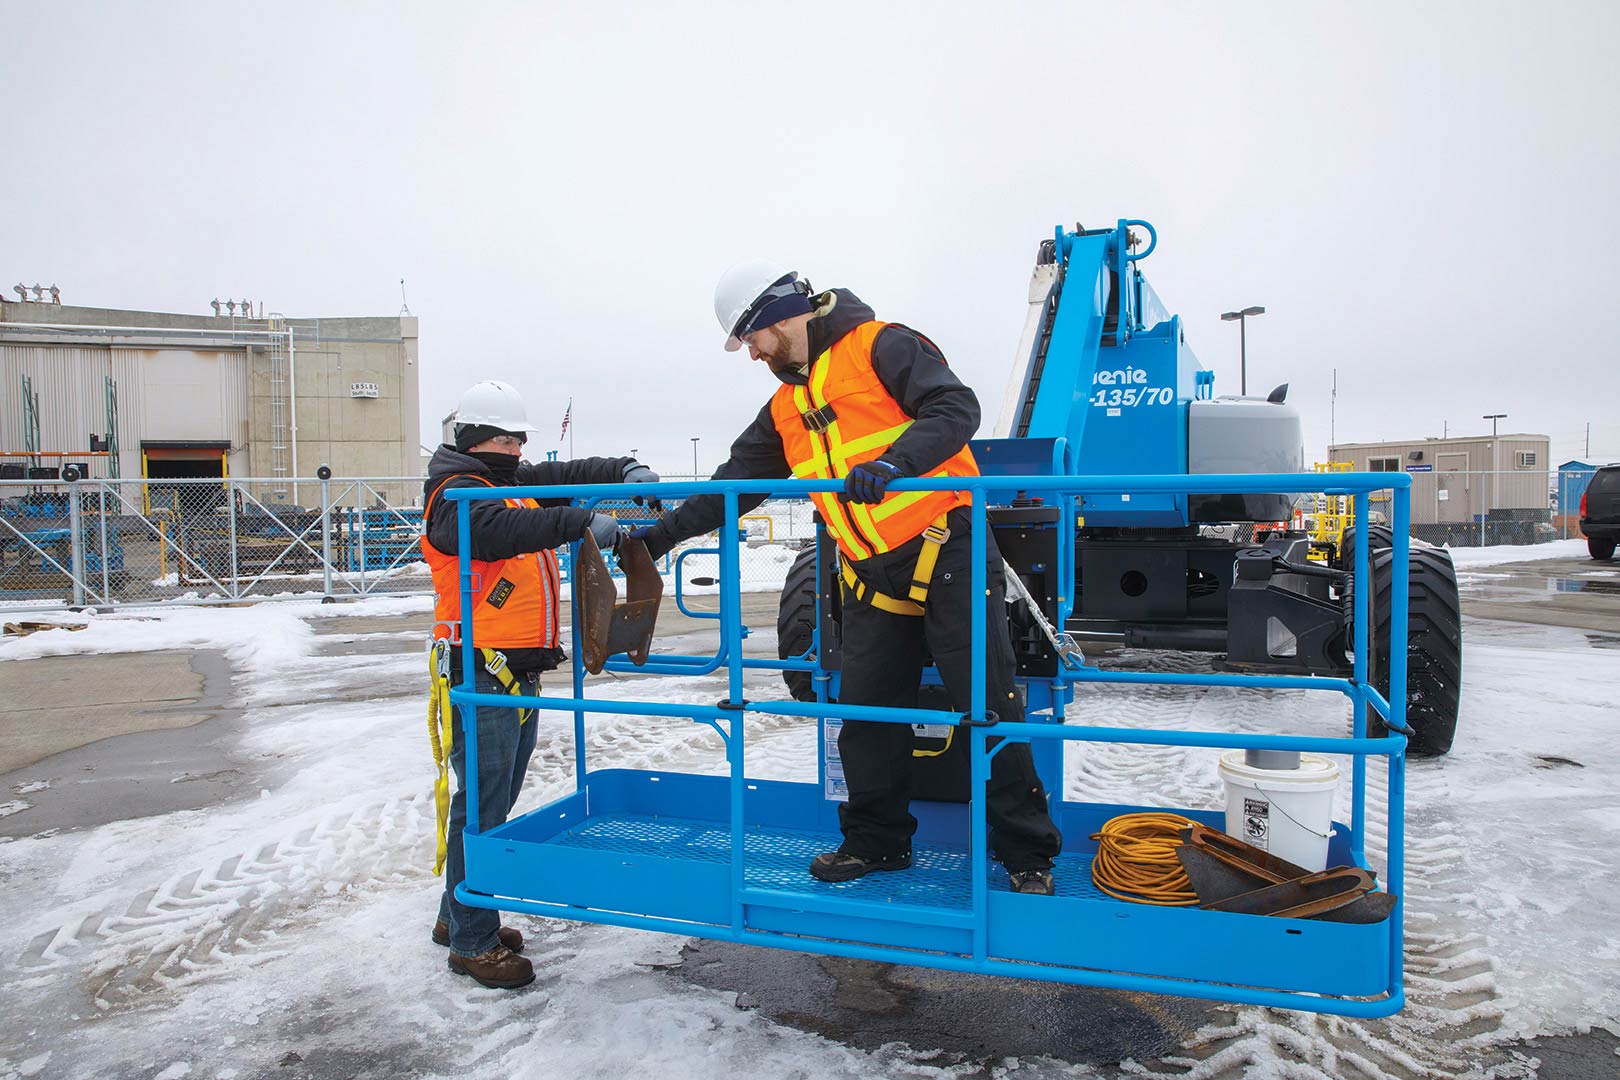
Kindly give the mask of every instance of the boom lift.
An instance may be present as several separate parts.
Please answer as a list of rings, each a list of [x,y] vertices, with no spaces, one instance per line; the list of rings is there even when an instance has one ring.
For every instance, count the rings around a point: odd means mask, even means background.
[[[1408,642],[1408,590],[1388,587],[1408,574],[1409,477],[1403,474],[1302,473],[1298,417],[1279,391],[1265,400],[1220,398],[1135,266],[1155,247],[1151,225],[1122,220],[1114,230],[1062,232],[1042,246],[1004,438],[974,442],[982,477],[897,480],[891,492],[965,488],[973,494],[973,590],[983,589],[988,528],[1021,583],[1014,627],[1027,720],[999,723],[986,708],[982,645],[974,645],[971,701],[954,702],[932,689],[910,710],[838,702],[838,606],[825,536],[796,563],[783,598],[779,660],[742,655],[739,499],[750,492],[802,499],[837,482],[740,480],[661,484],[629,492],[624,485],[447,491],[451,503],[518,496],[596,503],[632,495],[722,495],[727,513],[716,548],[684,550],[676,559],[676,604],[681,604],[680,559],[714,553],[720,564],[719,644],[713,656],[661,655],[640,641],[613,657],[588,648],[587,617],[603,626],[633,620],[655,597],[636,594],[604,620],[575,604],[573,687],[530,698],[476,693],[470,647],[451,699],[463,708],[514,705],[573,716],[576,790],[519,818],[484,829],[470,800],[460,900],[471,905],[862,959],[1362,1016],[1387,1015],[1402,1008],[1403,791],[1409,714],[1429,704],[1407,688],[1426,677],[1419,658],[1454,657],[1419,641],[1427,596],[1410,589],[1415,648],[1377,649],[1377,637]],[[1287,907],[1142,905],[1117,898],[1092,879],[1100,832],[1121,815],[1172,810],[1191,837],[1230,825],[1231,812],[1161,806],[1151,790],[1127,806],[1064,799],[1063,750],[1067,743],[1206,747],[1282,773],[1304,753],[1349,759],[1349,809],[1322,831],[1329,875],[1356,877],[1377,901],[1352,919],[1319,912],[1299,880],[1272,879],[1289,897]],[[951,752],[928,755],[911,807],[919,822],[911,870],[828,885],[805,872],[812,855],[837,845],[840,794],[835,727],[847,718],[913,725],[920,740],[949,728]],[[1074,710],[1076,686],[1095,683],[1328,691],[1351,703],[1351,728],[1339,736],[1272,733],[1127,727]],[[991,862],[981,792],[998,744],[1029,742],[1064,840],[1052,898],[1015,894]],[[600,713],[685,719],[712,727],[725,746],[726,775],[592,767],[586,730]],[[1353,499],[1357,521],[1367,521],[1372,492],[1389,489],[1392,520],[1385,550],[1366,529],[1346,545],[1347,570],[1309,561],[1307,536],[1289,533],[1252,546],[1208,532],[1207,522],[1288,520],[1295,495],[1318,491]],[[801,718],[816,725],[815,783],[760,779],[747,768],[751,721],[765,714]],[[1149,647],[1225,652],[1214,672],[1113,671],[1089,665],[1073,645],[1076,634]],[[586,653],[592,668],[683,678],[723,675],[724,697],[696,705],[693,693],[635,698],[647,680],[619,683],[612,698],[591,697]],[[464,643],[473,640],[469,519],[459,508]],[[745,671],[781,671],[795,700],[763,699]],[[1367,857],[1369,822],[1380,823],[1386,862],[1375,881]],[[1382,758],[1388,773],[1382,808],[1368,805],[1368,769]],[[477,771],[476,723],[467,723],[466,770]],[[982,644],[988,621],[976,607],[971,633]]]

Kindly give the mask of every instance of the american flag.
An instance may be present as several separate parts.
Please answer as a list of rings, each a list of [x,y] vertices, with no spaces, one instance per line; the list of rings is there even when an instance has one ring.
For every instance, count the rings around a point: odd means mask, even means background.
[[[571,418],[571,407],[572,403],[570,398],[562,423],[559,441],[566,437]]]

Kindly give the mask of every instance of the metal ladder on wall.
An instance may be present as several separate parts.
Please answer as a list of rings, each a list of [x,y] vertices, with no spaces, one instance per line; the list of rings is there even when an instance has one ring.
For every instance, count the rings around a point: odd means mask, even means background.
[[[287,483],[290,430],[288,417],[289,369],[285,320],[272,313],[268,325],[270,332],[266,352],[269,362],[271,426],[271,461],[270,474],[275,483],[273,490],[276,496],[285,497],[288,491]]]

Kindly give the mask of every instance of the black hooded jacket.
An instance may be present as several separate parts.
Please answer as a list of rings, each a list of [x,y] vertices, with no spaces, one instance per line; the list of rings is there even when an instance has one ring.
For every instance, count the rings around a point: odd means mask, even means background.
[[[902,476],[914,477],[934,470],[966,444],[979,427],[980,409],[974,392],[958,380],[932,342],[904,326],[891,324],[878,334],[871,349],[874,368],[883,386],[914,422],[882,457],[900,469]],[[784,478],[792,475],[768,402],[732,445],[728,459],[713,474],[714,479]],[[812,366],[833,343],[876,315],[849,290],[835,289],[814,298],[815,314],[806,326]],[[723,499],[717,494],[688,498],[650,531],[648,548],[658,555],[683,539],[716,529],[724,519]],[[738,503],[743,514],[764,502],[764,494],[743,496]],[[892,553],[903,558],[913,545],[904,545]]]
[[[540,508],[515,508],[497,500],[476,500],[464,504],[470,514],[471,557],[487,562],[557,547],[581,538],[587,530],[594,512],[567,504],[566,500],[545,501]],[[486,485],[474,477],[495,481],[490,469],[483,462],[446,444],[439,447],[430,460],[424,490],[427,541],[444,554],[455,556],[459,552],[457,508],[444,497],[444,489]],[[621,483],[626,470],[638,464],[632,457],[519,463],[512,486]],[[555,667],[562,657],[558,650],[509,650],[508,663],[514,670],[526,672],[543,671]]]

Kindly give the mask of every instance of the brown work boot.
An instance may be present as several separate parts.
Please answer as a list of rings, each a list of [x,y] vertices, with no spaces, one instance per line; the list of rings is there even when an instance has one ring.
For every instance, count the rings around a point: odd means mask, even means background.
[[[522,954],[524,947],[523,935],[516,929],[502,926],[497,929],[498,942],[512,952]],[[448,922],[441,920],[435,923],[432,933],[432,942],[442,947],[448,947],[450,943],[450,930]]]
[[[448,959],[448,967],[455,973],[469,976],[485,987],[507,989],[522,987],[534,980],[534,970],[530,961],[513,953],[503,945],[498,944],[491,949],[474,957],[463,957],[451,952]]]
[[[907,851],[898,855],[881,858],[868,858],[842,851],[834,851],[815,856],[808,870],[812,876],[824,882],[841,882],[853,880],[873,871],[896,871],[911,867],[911,852]]]

